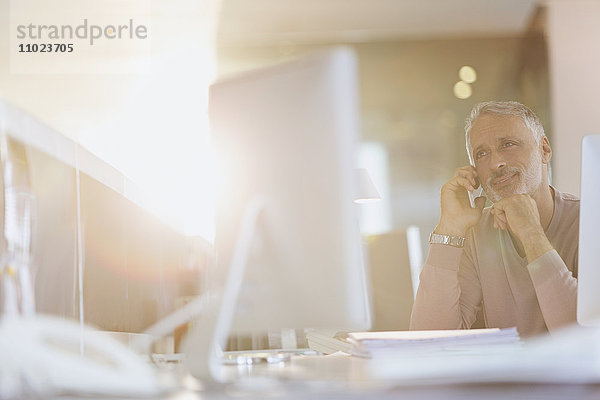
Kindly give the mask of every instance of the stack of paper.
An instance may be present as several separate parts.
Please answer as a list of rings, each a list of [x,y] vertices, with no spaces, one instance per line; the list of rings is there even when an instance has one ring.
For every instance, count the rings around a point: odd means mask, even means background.
[[[384,357],[374,357],[368,361],[369,371],[372,377],[398,385],[432,384],[437,383],[519,382],[558,383],[580,384],[585,383],[600,384],[600,327],[582,327],[575,325],[530,339],[518,345],[512,344],[494,344],[475,346],[471,351],[441,351],[428,353],[410,352],[406,354],[395,353],[396,356]]]
[[[373,357],[381,355],[394,355],[444,351],[465,350],[481,346],[514,344],[519,343],[519,336],[516,328],[496,329],[449,330],[415,331],[373,332],[357,332],[349,334],[349,339],[352,344],[352,354],[365,357]]]

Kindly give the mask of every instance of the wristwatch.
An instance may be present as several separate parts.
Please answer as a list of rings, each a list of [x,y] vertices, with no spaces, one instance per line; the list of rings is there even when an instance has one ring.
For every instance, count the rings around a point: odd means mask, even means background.
[[[429,244],[440,244],[449,245],[455,247],[460,248],[464,247],[465,238],[464,237],[448,235],[444,234],[439,234],[432,232],[429,238]]]

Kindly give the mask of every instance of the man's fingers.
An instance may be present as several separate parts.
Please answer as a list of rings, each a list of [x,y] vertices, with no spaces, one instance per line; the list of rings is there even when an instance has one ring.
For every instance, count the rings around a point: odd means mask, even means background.
[[[495,216],[497,216],[497,218],[505,223],[508,223],[507,218],[505,213],[499,213]]]
[[[498,216],[497,214],[494,214],[494,227],[504,230],[506,230],[507,226],[506,222],[502,221]]]
[[[479,182],[477,178],[477,175],[473,167],[469,166],[470,167],[465,167],[457,169],[455,172],[455,177],[461,176],[469,180],[469,181],[474,188],[478,186],[479,186]]]
[[[470,180],[465,177],[460,176],[456,176],[451,182],[453,181],[456,185],[461,186],[470,191],[472,191],[475,189],[473,185]]]
[[[492,208],[491,212],[494,216],[496,218],[506,223],[507,223],[507,219],[506,215],[504,211]]]
[[[495,202],[492,206],[492,211],[497,212],[504,212],[504,200],[502,199],[497,202]]]
[[[495,203],[492,207],[490,211],[494,217],[495,225],[496,225],[502,229],[506,229],[508,225],[508,222],[506,214],[504,210],[499,207],[499,203]]]
[[[475,175],[476,175],[473,171],[467,170],[458,170],[455,172],[455,176],[461,176],[467,178],[472,181],[474,182],[475,180]]]

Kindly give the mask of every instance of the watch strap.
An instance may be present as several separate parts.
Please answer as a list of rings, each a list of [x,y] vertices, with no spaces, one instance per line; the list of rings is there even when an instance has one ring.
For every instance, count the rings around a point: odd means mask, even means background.
[[[465,238],[460,236],[456,236],[436,233],[432,232],[429,238],[429,244],[442,244],[460,248],[464,247]]]

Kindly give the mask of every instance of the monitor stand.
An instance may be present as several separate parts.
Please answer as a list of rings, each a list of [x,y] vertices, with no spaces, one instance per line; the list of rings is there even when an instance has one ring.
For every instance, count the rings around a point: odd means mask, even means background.
[[[249,201],[244,212],[230,267],[226,277],[224,289],[221,296],[213,297],[203,300],[202,297],[196,301],[204,301],[207,306],[188,334],[184,342],[185,362],[190,374],[206,382],[224,382],[223,369],[223,350],[226,345],[234,317],[237,302],[246,269],[252,254],[252,246],[257,236],[260,218],[265,207],[266,199],[261,196],[256,196]]]

